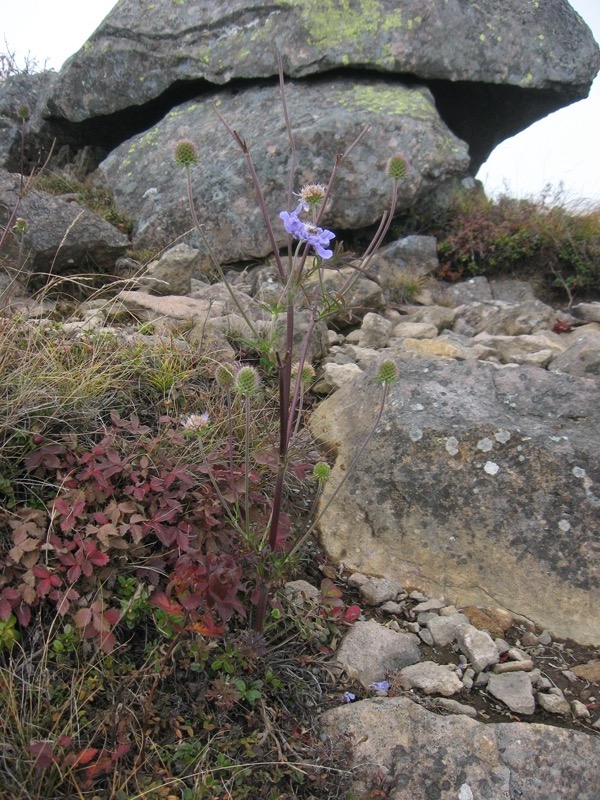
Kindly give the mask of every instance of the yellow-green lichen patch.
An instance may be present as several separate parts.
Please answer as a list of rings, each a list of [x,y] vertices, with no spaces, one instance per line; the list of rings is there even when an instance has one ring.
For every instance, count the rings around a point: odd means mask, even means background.
[[[354,2],[347,0],[297,0],[295,5],[300,9],[302,21],[307,31],[309,43],[318,48],[324,46],[335,49],[349,47],[360,50],[360,43],[367,37],[375,37],[388,30],[403,28],[402,13],[400,9],[391,13],[386,13],[378,0],[358,0]]]
[[[429,120],[437,114],[432,104],[422,92],[404,87],[386,87],[379,85],[370,86],[364,85],[354,85],[349,93],[343,93],[340,98],[340,104],[373,113],[394,116],[407,116],[415,119]]]

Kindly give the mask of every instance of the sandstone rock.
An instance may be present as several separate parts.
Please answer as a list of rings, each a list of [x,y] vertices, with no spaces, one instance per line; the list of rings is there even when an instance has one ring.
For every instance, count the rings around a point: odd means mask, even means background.
[[[433,704],[435,708],[439,708],[451,714],[461,714],[474,719],[477,717],[477,710],[473,707],[459,702],[450,698],[442,697],[436,697]]]
[[[480,630],[485,630],[493,637],[503,637],[506,632],[512,627],[514,620],[512,614],[504,609],[498,608],[480,608],[472,606],[462,607],[461,610],[468,618],[471,624]]]
[[[430,339],[435,338],[438,334],[438,329],[432,323],[418,322],[400,322],[392,329],[392,336],[396,338],[423,339]]]
[[[329,363],[324,365],[320,378],[313,387],[313,391],[319,394],[327,394],[354,380],[357,376],[362,374],[362,371],[358,365],[353,363],[347,364],[341,364]]]
[[[459,606],[491,602],[535,621],[555,635],[589,644],[600,644],[600,557],[593,541],[597,527],[600,412],[595,381],[523,367],[500,369],[482,363],[404,359],[397,361],[401,380],[391,388],[381,424],[350,482],[346,483],[320,520],[322,544],[332,558],[342,560],[350,568],[382,575],[436,596],[443,595]],[[323,499],[325,504],[344,473],[341,464],[347,464],[373,422],[375,383],[368,373],[323,402],[311,418],[312,430],[323,441],[339,450]]]
[[[370,312],[364,316],[360,331],[359,341],[358,343],[360,347],[380,349],[384,348],[389,340],[392,328],[392,323],[380,315]]]
[[[427,626],[434,640],[435,644],[442,647],[455,641],[457,637],[460,626],[468,623],[467,617],[462,614],[456,614],[442,617],[436,615],[427,621]]]
[[[402,591],[402,586],[396,582],[381,578],[371,578],[359,587],[359,591],[363,600],[369,605],[374,606],[379,605],[389,600],[394,600]]]
[[[351,765],[355,779],[352,789],[357,800],[367,800],[380,771],[388,782],[387,794],[390,800],[459,800],[486,798],[493,800],[520,796],[529,800],[548,800],[551,796],[565,800],[597,800],[597,787],[600,783],[600,740],[596,737],[558,727],[527,723],[484,724],[461,715],[439,716],[404,698],[374,698],[330,710],[321,717],[326,733],[336,741],[352,742]]]
[[[148,264],[139,282],[141,287],[154,294],[161,295],[188,295],[191,290],[191,281],[195,272],[200,270],[202,259],[200,252],[181,243],[166,250],[159,259]]]
[[[489,285],[493,299],[507,303],[516,304],[533,303],[536,299],[535,292],[529,282],[507,278],[488,279]]]
[[[531,680],[527,674],[522,672],[502,674],[490,673],[487,685],[487,692],[503,703],[512,711],[517,714],[528,715],[533,714],[535,710],[535,703]]]
[[[549,366],[550,371],[564,373],[576,376],[600,379],[600,332],[596,333],[588,333],[579,337],[574,343],[569,345],[563,353],[555,355]]]
[[[525,302],[517,303],[510,303],[499,301],[472,303],[465,307],[460,315],[460,324],[455,323],[455,331],[474,335],[484,332],[489,335],[508,336],[520,336],[533,334],[551,329],[556,321],[557,313],[553,308],[537,300],[533,299]]]
[[[493,300],[491,289],[487,278],[483,276],[479,276],[454,284],[448,284],[443,286],[443,297],[445,301],[455,306],[470,306],[475,303],[481,303]]]
[[[414,635],[395,632],[373,620],[365,622],[357,621],[344,638],[335,656],[335,663],[347,672],[350,677],[355,678],[367,689],[372,682],[383,680],[391,673],[403,667],[417,662],[420,658],[420,653],[416,643],[418,640]]]
[[[577,304],[571,308],[571,312],[574,316],[587,322],[593,322],[600,323],[600,302],[596,301],[591,303],[581,303]]]
[[[340,171],[323,223],[328,228],[337,231],[366,226],[378,221],[389,202],[389,185],[384,171],[387,158],[397,149],[410,154],[410,171],[399,187],[398,210],[411,206],[437,184],[468,169],[467,149],[440,120],[430,92],[422,87],[407,88],[401,84],[338,77],[321,83],[291,83],[286,90],[286,103],[294,130],[298,168],[296,187],[317,180],[326,183],[338,152],[351,144],[364,121],[372,127],[350,155],[344,170]],[[195,140],[199,163],[191,168],[196,210],[211,248],[221,263],[262,258],[273,250],[239,148],[213,113],[214,97],[201,97],[177,107],[149,130],[122,143],[99,167],[115,195],[118,208],[136,220],[132,241],[137,248],[167,246],[191,229],[185,176],[175,168],[173,157],[173,144],[182,139]],[[279,213],[287,207],[287,179],[290,157],[287,131],[282,116],[278,86],[262,85],[233,91],[224,89],[219,98],[219,113],[249,144],[279,246],[288,240]],[[194,230],[185,237],[185,243],[204,251],[201,236]],[[339,131],[348,131],[346,144],[341,143]],[[381,107],[382,91],[390,101]]]
[[[551,360],[562,352],[562,346],[552,337],[543,334],[533,335],[493,335],[483,332],[476,335],[473,340],[479,345],[483,346],[503,364],[516,364],[525,365],[533,360],[535,362],[531,366],[545,367]]]
[[[396,679],[403,689],[418,689],[429,695],[438,694],[446,697],[450,697],[463,689],[463,684],[454,671],[450,667],[427,661],[405,667],[397,674]]]
[[[571,708],[567,700],[563,697],[553,694],[540,693],[537,694],[536,700],[540,707],[546,712],[562,716],[568,716],[571,712]]]
[[[596,683],[600,683],[600,660],[584,664],[580,664],[572,667],[571,672],[580,679]]]
[[[481,672],[489,666],[498,663],[499,655],[494,642],[490,635],[484,631],[480,631],[472,625],[467,624],[458,628],[456,640],[460,651],[466,656],[475,672]]]

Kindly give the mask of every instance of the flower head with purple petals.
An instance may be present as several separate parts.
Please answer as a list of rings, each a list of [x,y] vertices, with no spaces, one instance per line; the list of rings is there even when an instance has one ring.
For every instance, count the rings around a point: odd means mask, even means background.
[[[334,252],[328,248],[331,240],[335,238],[335,234],[327,229],[323,229],[309,222],[304,222],[300,220],[298,215],[303,209],[302,201],[293,212],[282,211],[279,215],[283,221],[286,231],[294,237],[311,245],[319,256],[324,259],[330,259]]]

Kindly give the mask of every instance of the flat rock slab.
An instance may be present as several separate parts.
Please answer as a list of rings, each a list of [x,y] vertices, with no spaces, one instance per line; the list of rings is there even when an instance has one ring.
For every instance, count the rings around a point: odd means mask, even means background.
[[[600,783],[600,737],[539,724],[515,723],[484,724],[463,716],[439,716],[404,698],[374,698],[330,710],[320,717],[326,731],[334,740],[349,742],[356,776],[353,792],[357,800],[367,800],[381,769],[389,787],[386,797],[392,800],[470,800],[516,800],[521,797],[530,800],[597,800]]]
[[[122,143],[99,167],[114,193],[117,208],[137,221],[132,235],[135,247],[163,248],[192,229],[184,172],[174,165],[174,145],[183,138],[196,143],[199,163],[190,169],[197,213],[213,251],[222,263],[268,256],[272,249],[242,153],[213,111],[215,105],[226,122],[244,138],[251,152],[278,244],[283,246],[288,238],[278,214],[286,209],[290,159],[288,134],[284,121],[278,86],[264,86],[238,90],[223,90],[218,97],[202,97],[177,107],[147,132]],[[407,178],[399,183],[398,209],[409,207],[449,179],[466,175],[469,164],[468,148],[442,122],[429,89],[419,87],[410,88],[397,82],[354,80],[340,77],[309,84],[288,84],[285,96],[297,147],[296,191],[305,183],[327,183],[337,155],[349,147],[367,123],[372,127],[341,167],[323,224],[334,231],[365,227],[377,221],[390,202],[391,181],[386,175],[387,160],[397,151],[406,153],[410,163]],[[199,235],[191,230],[185,242],[207,253]]]
[[[52,114],[75,121],[112,112],[157,98],[177,81],[202,79],[219,86],[235,79],[262,78],[277,75],[276,51],[281,52],[287,76],[298,78],[349,66],[413,75],[423,78],[515,85],[525,89],[553,89],[568,83],[577,94],[592,80],[598,65],[598,49],[587,26],[564,0],[545,0],[544,4],[514,0],[491,0],[466,7],[461,0],[433,4],[428,0],[363,0],[344,4],[318,0],[274,0],[264,3],[251,3],[246,0],[179,0],[175,3],[150,3],[145,0],[121,0],[78,52],[65,64],[51,98]],[[104,78],[99,85],[93,78],[100,73]]]
[[[325,512],[320,524],[322,542],[329,556],[353,570],[397,580],[408,590],[417,589],[460,605],[500,606],[536,622],[560,638],[572,638],[584,644],[600,644],[600,546],[597,538],[600,509],[600,407],[597,380],[554,374],[532,367],[499,368],[474,361],[461,363],[415,359],[397,360],[399,381],[391,387],[386,409],[376,434],[362,455],[359,465]],[[379,389],[372,375],[364,374],[326,399],[311,417],[312,431],[327,445],[337,450],[337,458],[321,502],[327,503],[374,421]]]

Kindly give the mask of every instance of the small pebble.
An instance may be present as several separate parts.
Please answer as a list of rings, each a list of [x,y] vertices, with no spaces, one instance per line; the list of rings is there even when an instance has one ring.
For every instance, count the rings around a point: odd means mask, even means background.
[[[551,644],[552,642],[552,638],[550,634],[547,630],[544,630],[538,637],[540,644],[547,646]]]
[[[415,634],[419,634],[420,630],[420,625],[416,622],[405,622],[404,624],[404,628]]]
[[[533,647],[539,644],[539,638],[534,634],[530,632],[526,632],[521,638],[521,643],[522,641],[523,646],[529,647]]]
[[[486,686],[489,681],[489,673],[483,672],[477,675],[475,679],[474,684],[477,688],[481,688]]]
[[[473,718],[477,717],[477,713],[476,709],[468,705],[460,703],[459,702],[449,698],[444,698],[440,697],[435,699],[435,704],[436,706],[454,714],[461,714]]]
[[[563,669],[562,674],[565,678],[571,682],[577,682],[578,678],[577,677],[572,671],[568,670],[564,670]]]
[[[350,575],[347,580],[348,585],[354,588],[358,588],[369,580],[368,576],[358,572],[357,572]]]
[[[439,609],[439,615],[444,617],[453,615],[458,613],[458,609],[453,605],[448,605]]]
[[[436,611],[444,607],[444,602],[440,600],[436,599],[432,599],[422,602],[418,603],[413,609],[414,612],[418,614],[418,613],[428,611]]]
[[[530,659],[525,661],[509,661],[494,665],[493,669],[493,673],[500,674],[518,672],[528,672],[534,668],[534,663]]]
[[[419,630],[419,636],[423,643],[429,646],[434,646],[434,641],[433,637],[431,633],[428,629],[424,628]]]
[[[386,613],[391,614],[401,614],[404,608],[402,604],[391,600],[386,602],[381,606],[381,610]]]
[[[473,679],[472,678],[465,675],[462,679],[463,687],[464,685],[465,689],[469,690],[473,687],[474,683]]]
[[[571,708],[573,715],[576,719],[589,719],[591,716],[590,712],[586,705],[578,700],[573,700],[571,703]]]
[[[537,696],[537,701],[541,708],[549,713],[565,716],[570,714],[571,709],[569,703],[562,697],[560,697],[555,694],[549,694],[539,693]]]
[[[514,661],[526,661],[530,660],[530,656],[522,650],[516,647],[510,647],[507,652],[510,659]]]
[[[498,638],[494,640],[497,650],[500,656],[501,655],[506,652],[510,649],[510,645],[503,639]]]
[[[417,620],[420,625],[425,626],[428,621],[438,616],[436,613],[429,611],[418,613]]]

